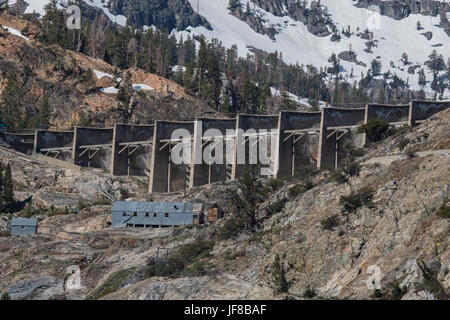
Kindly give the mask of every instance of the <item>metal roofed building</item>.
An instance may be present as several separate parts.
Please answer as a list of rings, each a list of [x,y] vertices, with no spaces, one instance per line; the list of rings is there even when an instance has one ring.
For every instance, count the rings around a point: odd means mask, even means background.
[[[137,202],[115,201],[112,210],[112,214],[111,227],[121,227],[125,226],[130,227],[152,227],[177,226],[195,224],[201,223],[203,216],[203,203],[179,202]]]
[[[37,232],[38,223],[37,219],[16,218],[12,218],[11,223],[11,236],[20,235],[36,234]]]

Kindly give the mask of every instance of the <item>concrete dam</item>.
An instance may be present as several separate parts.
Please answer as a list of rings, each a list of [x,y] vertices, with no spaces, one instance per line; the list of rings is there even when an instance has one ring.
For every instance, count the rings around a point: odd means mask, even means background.
[[[126,175],[149,176],[149,192],[173,192],[221,181],[235,180],[241,176],[246,164],[259,164],[262,175],[278,178],[293,177],[296,171],[305,166],[315,165],[319,168],[336,168],[343,156],[343,150],[345,146],[361,147],[370,142],[366,135],[356,133],[358,127],[375,118],[382,118],[392,126],[399,127],[406,125],[416,126],[435,114],[450,107],[450,101],[414,101],[403,105],[390,105],[368,104],[364,108],[350,109],[325,108],[318,112],[281,111],[278,115],[258,115],[238,114],[235,118],[225,119],[199,118],[192,121],[156,121],[150,125],[115,124],[113,128],[95,128],[77,127],[72,131],[59,131],[37,130],[14,133],[3,132],[4,141],[22,153],[38,155],[51,162],[63,162],[76,166],[98,168],[109,171],[111,175],[121,176]],[[183,161],[175,161],[175,154],[180,154]],[[181,132],[181,136],[174,136],[173,132]],[[223,161],[216,161],[223,154]]]

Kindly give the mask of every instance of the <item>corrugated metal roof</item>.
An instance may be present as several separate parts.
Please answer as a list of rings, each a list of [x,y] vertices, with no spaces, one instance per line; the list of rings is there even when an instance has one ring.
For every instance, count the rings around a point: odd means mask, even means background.
[[[115,201],[112,210],[115,211],[122,211],[145,212],[162,212],[175,213],[192,212],[192,203],[188,202],[187,203],[179,202],[141,202]]]
[[[16,218],[15,218],[12,218],[11,222],[11,226],[37,226],[38,222],[37,219]]]

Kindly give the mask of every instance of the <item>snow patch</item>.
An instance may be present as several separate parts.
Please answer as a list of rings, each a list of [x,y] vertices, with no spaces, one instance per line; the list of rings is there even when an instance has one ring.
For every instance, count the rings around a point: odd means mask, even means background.
[[[109,94],[116,94],[118,93],[118,89],[114,87],[105,87],[107,88],[103,88],[99,89],[104,93]]]
[[[146,90],[155,90],[155,89],[148,85],[144,84],[133,84],[133,87],[135,91]]]
[[[26,40],[27,41],[31,40],[30,39],[22,34],[20,31],[14,28],[6,26],[0,25],[3,28],[8,32],[12,34],[20,37]]]
[[[93,69],[95,70],[93,70],[98,80],[99,80],[104,77],[108,77],[112,79],[114,78],[113,75],[100,71]]]

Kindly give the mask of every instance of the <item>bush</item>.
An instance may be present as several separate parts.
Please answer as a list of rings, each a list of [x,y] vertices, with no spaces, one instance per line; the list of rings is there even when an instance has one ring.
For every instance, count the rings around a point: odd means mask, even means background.
[[[299,184],[298,184],[294,186],[289,188],[288,191],[288,193],[289,197],[294,198],[295,198],[300,194],[304,192],[304,188]]]
[[[274,261],[273,266],[272,276],[273,278],[273,282],[275,289],[274,291],[277,293],[287,292],[289,288],[289,286],[285,276],[285,272],[281,262],[280,259],[279,255],[277,254]]]
[[[1,299],[0,300],[11,300],[11,299],[10,295],[6,292],[5,292],[1,295]]]
[[[203,264],[200,261],[200,259],[207,257],[214,247],[214,241],[206,241],[197,239],[192,243],[181,246],[170,254],[167,260],[159,261],[155,259],[150,259],[148,263],[148,267],[145,272],[147,277],[160,276],[175,277],[192,275],[194,273],[204,275],[206,271]]]
[[[348,180],[346,176],[339,170],[332,170],[331,173],[330,177],[330,181],[335,181],[340,184],[346,183]]]
[[[363,188],[358,191],[353,192],[349,195],[347,196],[341,196],[340,201],[338,202],[344,206],[344,210],[348,212],[352,212],[356,211],[356,209],[363,206],[367,204],[370,204],[373,196],[373,190],[369,188]]]
[[[399,300],[406,294],[408,290],[406,286],[402,287],[396,282],[392,285],[391,294],[391,298],[394,300]]]
[[[238,235],[244,228],[247,222],[248,222],[246,218],[238,217],[234,217],[227,220],[221,230],[219,231],[218,236],[220,240],[226,240],[234,237]]]
[[[283,199],[281,199],[276,201],[269,206],[269,211],[273,214],[278,213],[282,211],[285,205],[285,200]]]
[[[405,155],[408,159],[411,159],[415,157],[416,155],[413,149],[412,148],[408,148],[407,150],[406,148]]]
[[[268,183],[267,183],[270,188],[274,191],[278,190],[282,185],[283,187],[283,181],[278,179],[273,178],[269,180]]]
[[[356,162],[354,161],[350,161],[345,165],[344,170],[345,173],[351,176],[359,176],[360,170],[361,170],[361,166]]]
[[[385,138],[390,134],[389,129],[390,127],[388,122],[380,118],[375,118],[370,120],[365,124],[361,126],[357,129],[356,133],[365,133],[370,141],[374,142],[379,141]]]
[[[116,291],[121,287],[132,272],[133,272],[134,268],[122,270],[114,273],[98,288],[86,297],[86,300],[97,300],[107,295]]]
[[[325,230],[329,230],[331,231],[338,225],[339,219],[337,215],[334,215],[322,220],[321,223],[323,229]]]
[[[317,296],[317,293],[315,289],[308,286],[306,290],[304,291],[303,296],[306,298],[313,298]]]
[[[398,144],[400,150],[404,150],[407,145],[409,144],[410,140],[405,138],[404,138],[400,139],[400,140]]]
[[[438,210],[436,214],[440,217],[443,218],[447,219],[450,218],[450,207],[448,204],[450,200],[449,198],[445,198],[443,203],[442,205]]]

